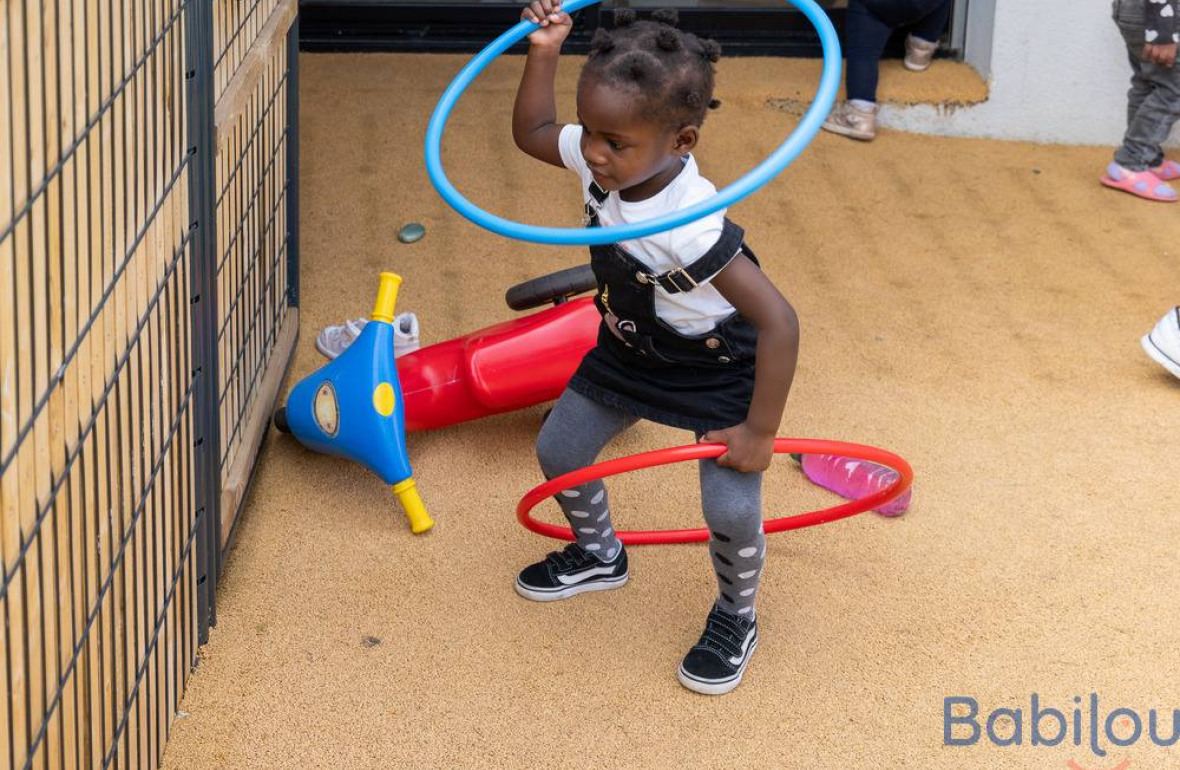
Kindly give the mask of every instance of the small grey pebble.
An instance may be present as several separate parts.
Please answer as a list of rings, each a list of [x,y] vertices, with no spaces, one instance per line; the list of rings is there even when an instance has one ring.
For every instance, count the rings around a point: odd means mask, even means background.
[[[398,240],[404,243],[413,243],[424,237],[426,231],[424,226],[418,223],[409,223],[399,231],[397,236]]]
[[[372,636],[365,636],[362,640],[362,645],[367,648],[371,648],[381,644],[382,640],[379,638]]]

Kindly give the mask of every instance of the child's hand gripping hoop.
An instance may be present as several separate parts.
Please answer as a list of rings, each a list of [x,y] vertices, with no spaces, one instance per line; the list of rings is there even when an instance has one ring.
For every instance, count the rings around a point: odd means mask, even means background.
[[[892,485],[869,496],[825,509],[768,520],[763,525],[766,534],[802,528],[842,519],[882,506],[904,493],[912,485],[913,470],[903,458],[885,450],[865,445],[830,440],[777,438],[775,442],[774,453],[832,454],[869,461],[892,468],[898,473],[898,478]],[[635,470],[686,461],[718,457],[727,450],[724,444],[711,443],[682,446],[643,453],[599,463],[555,478],[530,490],[517,505],[517,519],[529,530],[552,538],[572,541],[576,538],[570,528],[536,521],[529,513],[538,503],[564,490],[607,477]],[[708,541],[709,530],[697,529],[617,532],[619,539],[627,545],[692,543]]]
[[[441,142],[447,121],[460,96],[476,77],[500,54],[538,28],[536,23],[521,21],[493,41],[467,64],[443,93],[428,124],[425,145],[425,163],[431,182],[444,200],[467,219],[495,233],[520,240],[559,245],[600,245],[638,238],[666,231],[689,223],[736,203],[765,185],[795,160],[816,135],[835,102],[840,80],[841,53],[837,34],[826,14],[813,0],[788,0],[809,19],[819,35],[823,50],[823,70],[815,99],[792,134],[760,164],[714,196],[682,210],[633,224],[600,228],[560,228],[529,225],[513,222],[480,209],[464,197],[447,178],[441,162]],[[570,14],[601,0],[570,0],[560,9]]]

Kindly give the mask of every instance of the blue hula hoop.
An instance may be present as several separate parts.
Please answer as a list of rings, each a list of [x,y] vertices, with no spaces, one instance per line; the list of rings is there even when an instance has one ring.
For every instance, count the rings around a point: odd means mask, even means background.
[[[793,162],[813,139],[833,106],[838,91],[841,63],[841,53],[837,34],[826,14],[813,0],[787,0],[806,15],[819,35],[823,50],[823,71],[814,101],[790,136],[760,164],[714,196],[688,208],[641,222],[602,228],[557,228],[522,224],[488,213],[467,200],[447,178],[441,162],[441,143],[446,124],[458,99],[475,78],[500,54],[538,28],[536,24],[523,20],[498,37],[471,60],[458,74],[442,95],[429,121],[425,143],[425,161],[429,178],[441,197],[461,215],[490,231],[514,239],[556,245],[600,245],[638,238],[678,227],[734,204],[761,188]],[[571,0],[561,8],[570,14],[601,0]]]

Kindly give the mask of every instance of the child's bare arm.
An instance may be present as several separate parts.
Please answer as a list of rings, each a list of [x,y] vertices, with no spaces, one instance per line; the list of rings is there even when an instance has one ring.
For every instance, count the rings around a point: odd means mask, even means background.
[[[795,371],[798,353],[799,325],[794,309],[762,271],[742,254],[712,279],[712,284],[758,331],[754,390],[746,421],[740,425],[706,434],[701,441],[720,441],[727,444],[728,452],[718,459],[719,464],[745,472],[766,470],[773,456],[773,447]]]
[[[514,105],[512,127],[514,141],[521,150],[538,159],[559,167],[563,165],[559,149],[559,138],[562,126],[556,122],[554,83],[561,47],[571,28],[571,20],[568,14],[561,12],[559,0],[535,0],[522,11],[522,19],[540,24],[541,28],[529,35],[530,47]]]

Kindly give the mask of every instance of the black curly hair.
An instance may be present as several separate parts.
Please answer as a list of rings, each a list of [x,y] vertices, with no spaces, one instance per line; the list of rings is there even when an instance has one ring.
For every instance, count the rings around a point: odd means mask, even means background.
[[[632,9],[617,9],[614,14],[615,28],[610,31],[600,27],[593,36],[588,59],[581,73],[581,80],[591,78],[604,84],[631,86],[639,93],[651,118],[674,128],[703,124],[708,110],[717,108],[720,104],[713,96],[715,71],[712,65],[720,59],[721,48],[718,43],[678,29],[678,13],[671,8],[654,11],[650,20],[638,21]]]

